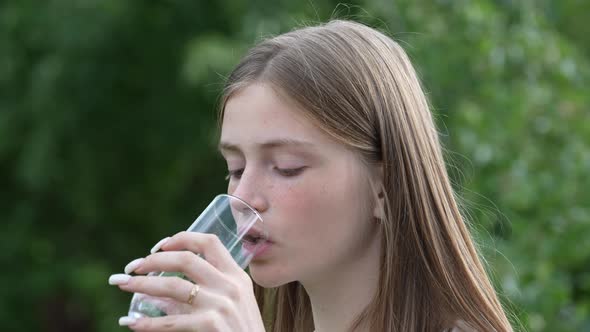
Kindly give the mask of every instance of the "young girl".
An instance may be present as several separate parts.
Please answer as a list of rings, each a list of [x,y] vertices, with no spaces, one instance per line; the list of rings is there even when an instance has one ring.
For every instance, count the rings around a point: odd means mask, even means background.
[[[435,125],[415,71],[402,48],[384,34],[358,23],[343,21],[333,21],[321,26],[304,28],[266,40],[251,49],[229,76],[221,105],[221,134],[219,148],[227,162],[229,173],[228,192],[245,200],[259,211],[270,236],[271,246],[251,262],[248,275],[236,265],[217,239],[209,235],[181,232],[157,247],[163,250],[126,266],[125,275],[114,275],[110,281],[126,291],[169,297],[190,304],[191,310],[185,314],[154,318],[121,318],[120,323],[138,331],[215,331],[274,332],[401,331],[512,331],[511,327],[480,260],[457,204],[446,170]],[[181,279],[127,275],[133,271],[140,275],[152,271],[181,271],[196,283]]]

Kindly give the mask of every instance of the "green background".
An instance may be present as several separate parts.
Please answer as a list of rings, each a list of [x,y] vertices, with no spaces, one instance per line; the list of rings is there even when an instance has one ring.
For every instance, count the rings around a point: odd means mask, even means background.
[[[527,331],[590,331],[590,87],[590,1],[386,0],[355,1],[348,6],[325,0],[301,1],[220,1],[22,0],[0,2],[0,264],[0,321],[2,331],[121,331],[116,318],[125,314],[131,296],[107,284],[108,275],[121,272],[127,261],[143,256],[160,238],[186,228],[214,195],[225,191],[225,163],[216,153],[215,109],[224,78],[249,46],[262,37],[336,17],[357,19],[386,31],[402,44],[416,65],[433,106],[447,154],[448,167],[503,300]]]

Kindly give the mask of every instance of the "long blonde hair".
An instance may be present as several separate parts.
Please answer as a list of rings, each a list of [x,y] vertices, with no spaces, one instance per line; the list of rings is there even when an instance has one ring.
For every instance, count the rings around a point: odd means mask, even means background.
[[[508,331],[512,329],[481,262],[459,208],[446,171],[437,131],[425,96],[415,71],[403,49],[389,37],[360,23],[337,20],[319,26],[302,28],[261,42],[251,49],[229,76],[220,109],[221,120],[226,102],[238,90],[255,82],[264,82],[300,105],[308,117],[328,134],[358,152],[363,161],[383,165],[383,185],[380,189],[385,201],[385,218],[381,220],[382,234],[381,267],[378,290],[372,301],[349,329],[353,331],[363,324],[373,331],[441,331],[452,326],[456,320],[461,320],[471,327],[481,331]],[[309,299],[301,283],[293,282],[273,290],[254,286],[269,332],[313,331],[313,320]]]

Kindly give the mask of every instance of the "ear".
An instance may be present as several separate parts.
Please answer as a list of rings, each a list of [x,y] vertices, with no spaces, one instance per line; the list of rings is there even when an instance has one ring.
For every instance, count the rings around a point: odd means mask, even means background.
[[[384,174],[384,169],[382,163],[378,163],[373,171],[373,175],[372,184],[375,202],[373,212],[373,218],[380,220],[385,220],[385,199]]]
[[[378,195],[378,199],[375,202],[375,203],[373,214],[374,219],[383,220],[385,219],[385,201],[384,196],[385,196],[381,191]]]

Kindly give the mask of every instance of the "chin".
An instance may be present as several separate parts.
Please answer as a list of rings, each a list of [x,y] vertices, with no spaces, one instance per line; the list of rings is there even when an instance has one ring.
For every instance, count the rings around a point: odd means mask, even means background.
[[[294,281],[294,279],[288,277],[289,275],[285,269],[285,267],[280,267],[274,266],[267,262],[252,262],[249,267],[249,272],[254,282],[260,286],[266,288],[273,288],[281,286],[290,282]]]

